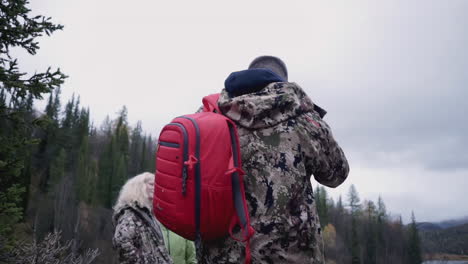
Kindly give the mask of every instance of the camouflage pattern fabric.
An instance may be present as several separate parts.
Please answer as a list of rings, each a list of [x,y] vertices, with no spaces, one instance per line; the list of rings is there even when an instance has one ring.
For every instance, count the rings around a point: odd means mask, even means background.
[[[122,209],[114,214],[115,231],[113,239],[113,244],[119,255],[119,261],[123,264],[171,264],[173,263],[165,246],[162,234],[158,222],[151,214],[148,209],[139,207],[138,205],[131,205]]]
[[[314,104],[301,88],[295,83],[282,82],[270,84],[259,92],[230,98],[224,89],[218,103],[223,114],[235,121],[238,126],[242,155],[243,168],[246,173],[244,180],[246,194],[252,225],[256,232],[251,241],[252,263],[324,263],[321,231],[310,179],[311,174],[320,183],[330,187],[336,187],[346,179],[349,171],[348,163],[342,150],[334,139],[330,128],[314,110]],[[216,241],[204,242],[200,263],[242,263],[244,259],[244,245],[228,237]]]

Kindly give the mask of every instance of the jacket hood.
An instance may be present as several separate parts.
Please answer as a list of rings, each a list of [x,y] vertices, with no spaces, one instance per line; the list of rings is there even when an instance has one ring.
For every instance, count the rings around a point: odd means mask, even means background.
[[[225,88],[221,93],[218,104],[222,113],[241,126],[250,129],[259,129],[274,126],[289,119],[318,108],[315,108],[313,103],[300,86],[295,83],[285,82],[275,82],[269,84],[259,91],[231,98],[228,91]]]

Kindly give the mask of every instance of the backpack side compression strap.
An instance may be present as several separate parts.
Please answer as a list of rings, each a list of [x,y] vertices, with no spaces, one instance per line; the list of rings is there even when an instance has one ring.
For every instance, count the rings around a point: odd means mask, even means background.
[[[232,123],[228,122],[230,133],[233,158],[233,163],[234,167],[231,175],[232,187],[234,206],[236,211],[238,223],[240,224],[242,236],[241,241],[246,243],[245,248],[245,263],[251,263],[250,240],[251,236],[255,233],[254,229],[251,227],[250,222],[249,213],[246,202],[244,188],[241,178],[245,174],[241,168],[240,163],[240,155],[239,151],[240,149],[238,139],[237,141],[238,136]],[[237,222],[233,221],[229,231],[231,236],[235,239],[232,235],[232,229]],[[231,171],[227,172],[231,174]]]

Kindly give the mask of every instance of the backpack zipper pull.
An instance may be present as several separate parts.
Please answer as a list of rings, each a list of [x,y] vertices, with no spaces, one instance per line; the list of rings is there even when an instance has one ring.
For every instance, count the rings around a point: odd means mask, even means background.
[[[183,178],[182,185],[182,194],[185,195],[186,193],[186,189],[187,171],[187,167],[191,170],[193,170],[196,163],[198,163],[198,159],[195,156],[191,155],[190,156],[188,160],[184,162],[184,165],[182,173],[182,180]]]

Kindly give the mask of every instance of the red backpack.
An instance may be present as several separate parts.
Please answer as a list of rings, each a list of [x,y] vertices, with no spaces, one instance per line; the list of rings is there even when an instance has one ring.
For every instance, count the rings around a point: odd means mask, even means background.
[[[155,216],[163,225],[186,239],[195,240],[198,256],[202,240],[207,241],[223,237],[229,234],[235,239],[246,243],[245,254],[246,263],[250,262],[251,257],[249,243],[250,237],[254,234],[254,230],[250,225],[249,214],[245,198],[242,167],[238,136],[236,127],[233,121],[221,114],[217,102],[220,94],[215,94],[203,98],[204,112],[177,117],[170,123],[163,128],[160,134],[156,157],[155,190],[153,204]],[[238,239],[232,236],[232,229],[237,225],[241,226],[242,238]]]

